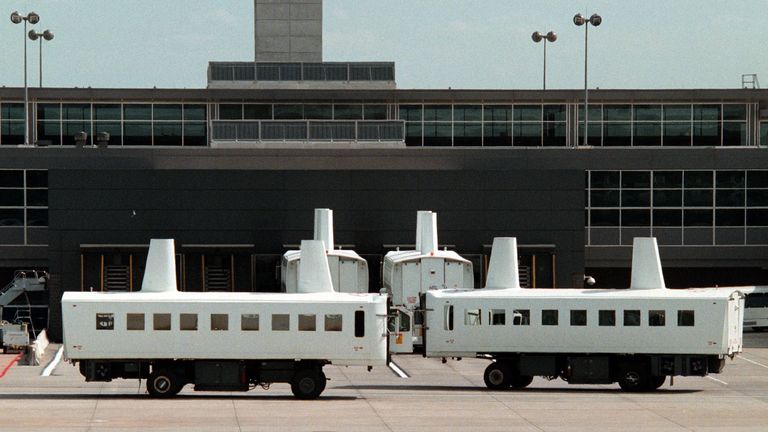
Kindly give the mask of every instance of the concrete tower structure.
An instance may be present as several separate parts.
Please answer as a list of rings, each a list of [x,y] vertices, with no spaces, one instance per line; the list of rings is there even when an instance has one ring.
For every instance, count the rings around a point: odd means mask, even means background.
[[[322,0],[255,0],[255,62],[322,62]]]

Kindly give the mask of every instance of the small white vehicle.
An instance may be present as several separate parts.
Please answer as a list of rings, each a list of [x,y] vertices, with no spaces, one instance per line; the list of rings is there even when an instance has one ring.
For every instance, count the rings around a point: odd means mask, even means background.
[[[748,327],[755,331],[763,331],[768,330],[768,286],[756,286],[751,289],[748,289],[743,292],[746,294],[744,317],[744,327]]]
[[[186,384],[193,384],[196,391],[246,391],[259,385],[266,388],[271,383],[290,383],[294,396],[304,399],[316,399],[326,387],[326,378],[321,369],[327,364],[374,367],[387,364],[386,296],[375,294],[346,294],[333,291],[323,243],[319,241],[302,241],[302,270],[297,294],[197,292],[180,292],[176,291],[174,248],[173,240],[152,240],[141,291],[133,293],[98,292],[65,292],[62,302],[65,358],[78,363],[86,381],[110,381],[115,378],[146,379],[148,392],[155,397],[175,396]]]
[[[369,273],[367,261],[353,250],[337,249],[334,242],[333,211],[329,209],[315,209],[314,230],[314,240],[320,240],[324,243],[334,290],[341,293],[369,293]],[[285,253],[281,261],[281,288],[283,292],[292,293],[298,292],[298,282],[301,269],[301,260],[302,254],[300,250],[293,250]]]
[[[665,287],[655,238],[634,239],[631,289],[625,290],[571,289],[521,289],[518,281],[516,239],[495,239],[493,248],[487,286],[479,290],[435,290],[427,292],[425,298],[427,312],[426,357],[481,357],[493,360],[484,373],[485,384],[491,389],[520,388],[528,386],[534,377],[561,378],[573,384],[608,384],[617,382],[625,391],[646,391],[658,389],[669,376],[703,376],[721,371],[727,358],[741,352],[744,296],[737,288],[726,290],[714,288],[674,290]]]

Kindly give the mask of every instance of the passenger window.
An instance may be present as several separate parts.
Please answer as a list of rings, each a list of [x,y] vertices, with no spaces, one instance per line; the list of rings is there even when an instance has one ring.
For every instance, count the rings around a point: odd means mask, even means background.
[[[523,325],[521,326],[526,326],[530,325],[530,310],[513,310],[513,325],[518,326]]]
[[[316,314],[299,314],[299,331],[316,331]]]
[[[695,315],[693,310],[678,310],[678,326],[684,326],[689,327],[687,326],[693,327],[695,323]]]
[[[211,314],[211,331],[228,331],[228,314]]]
[[[444,309],[445,313],[444,329],[449,331],[453,331],[454,327],[454,305],[446,305]]]
[[[330,332],[342,332],[342,314],[325,314],[325,331]]]
[[[665,310],[652,310],[648,312],[649,326],[665,326]]]
[[[241,331],[259,331],[259,314],[241,314]]]
[[[490,316],[490,324],[494,326],[501,326],[505,325],[505,310],[501,309],[492,309],[489,314]]]
[[[154,330],[159,331],[171,331],[171,314],[165,313],[157,313],[153,315],[153,326]]]
[[[587,310],[570,310],[570,326],[587,326]]]
[[[558,310],[542,310],[542,325],[547,326],[554,326],[558,325]]]
[[[142,331],[145,330],[145,315],[142,313],[128,313],[127,316],[126,326],[127,330],[138,330]]]
[[[401,332],[406,332],[411,331],[411,318],[408,314],[404,313],[400,313],[399,316],[400,317],[398,331]]]
[[[640,326],[640,310],[624,310],[624,326]]]
[[[290,331],[290,320],[288,314],[272,314],[272,331]]]
[[[481,325],[481,309],[465,309],[465,318],[464,322],[465,326],[477,326]]]
[[[355,337],[361,338],[365,336],[365,311],[355,311]]]
[[[96,313],[96,330],[114,330],[114,313]]]
[[[180,315],[180,330],[185,331],[194,331],[198,330],[198,314],[182,313]]]
[[[616,314],[614,310],[599,310],[599,326],[616,326]]]

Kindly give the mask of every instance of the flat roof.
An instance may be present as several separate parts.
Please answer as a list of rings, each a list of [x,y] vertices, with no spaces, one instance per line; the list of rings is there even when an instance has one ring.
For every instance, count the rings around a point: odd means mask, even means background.
[[[473,103],[577,103],[583,100],[584,90],[578,90],[460,89],[393,89],[387,90],[353,89],[267,89],[260,90],[232,89],[102,88],[29,88],[30,100],[91,101],[162,101],[211,103],[220,102],[231,102],[310,101],[373,101],[391,103],[454,102]],[[590,90],[590,102],[597,103],[688,102],[726,102],[755,103],[762,102],[768,105],[768,89],[608,89]],[[18,87],[1,87],[0,100],[23,100],[25,89]]]

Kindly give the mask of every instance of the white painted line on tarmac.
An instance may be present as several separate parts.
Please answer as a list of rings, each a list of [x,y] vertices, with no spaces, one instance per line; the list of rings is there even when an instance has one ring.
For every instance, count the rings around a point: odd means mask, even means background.
[[[409,375],[404,372],[395,362],[391,361],[388,365],[391,370],[401,378],[405,379],[409,378]]]
[[[765,365],[761,363],[754,361],[742,356],[743,355],[737,355],[737,357],[744,360],[748,362],[764,368],[768,369],[768,365]]]
[[[60,347],[55,356],[52,360],[42,372],[41,376],[47,377],[51,375],[62,359],[63,355],[63,347],[64,346]]]
[[[716,378],[714,378],[708,375],[707,378],[709,378],[709,379],[724,385],[728,385],[728,383],[723,381]]]

